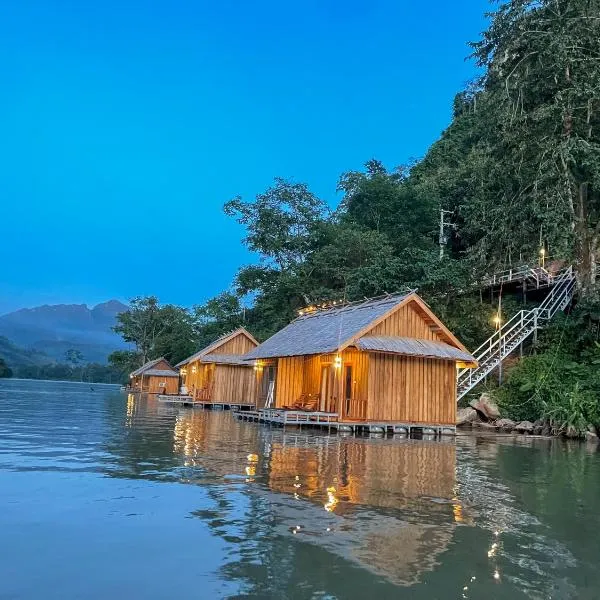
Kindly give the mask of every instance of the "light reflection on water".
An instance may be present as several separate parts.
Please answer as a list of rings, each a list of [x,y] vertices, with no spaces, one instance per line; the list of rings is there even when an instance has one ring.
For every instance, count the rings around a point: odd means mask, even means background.
[[[600,478],[599,455],[583,445],[568,446],[556,441],[464,437],[441,442],[399,439],[339,437],[291,429],[285,431],[234,420],[229,412],[208,412],[164,406],[149,398],[123,394],[108,386],[39,382],[0,382],[0,489],[7,491],[0,503],[0,553],[11,558],[0,567],[0,581],[10,581],[9,597],[34,598],[44,588],[47,597],[77,597],[77,591],[93,599],[126,592],[147,598],[171,597],[173,593],[203,597],[351,598],[364,596],[426,598],[595,598],[600,579],[594,567],[600,557],[597,536]],[[54,552],[69,558],[52,567],[41,563],[33,582],[28,577],[28,546],[35,542],[42,555]],[[90,549],[89,538],[110,541],[112,552]],[[67,545],[57,531],[70,538]]]

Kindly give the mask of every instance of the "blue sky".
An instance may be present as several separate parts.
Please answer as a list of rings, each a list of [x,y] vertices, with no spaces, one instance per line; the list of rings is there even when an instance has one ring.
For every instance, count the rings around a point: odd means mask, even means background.
[[[205,2],[201,0],[146,1],[22,0],[4,4],[0,28],[0,76],[4,87],[0,99],[0,174],[1,214],[0,312],[45,303],[95,303],[111,298],[126,300],[134,295],[157,294],[162,301],[190,305],[201,302],[229,286],[239,266],[253,260],[241,244],[244,230],[221,212],[223,203],[239,193],[248,200],[268,187],[276,175],[302,181],[333,206],[339,200],[334,189],[339,175],[375,156],[391,167],[421,156],[449,123],[453,96],[475,72],[466,42],[476,39],[485,26],[486,0],[451,3],[441,0],[419,3],[406,0],[308,0],[290,3],[272,0]]]

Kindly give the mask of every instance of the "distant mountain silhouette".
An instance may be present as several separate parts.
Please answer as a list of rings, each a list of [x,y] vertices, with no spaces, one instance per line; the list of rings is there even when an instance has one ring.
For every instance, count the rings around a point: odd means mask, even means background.
[[[128,306],[116,300],[111,300],[89,308],[84,304],[75,304],[45,305],[28,309],[22,309],[0,316],[0,334],[18,346],[41,352],[58,361],[64,361],[65,352],[71,348],[81,351],[86,361],[105,362],[108,354],[116,349],[123,348],[127,346],[118,335],[111,330],[116,321],[116,315],[127,310]]]

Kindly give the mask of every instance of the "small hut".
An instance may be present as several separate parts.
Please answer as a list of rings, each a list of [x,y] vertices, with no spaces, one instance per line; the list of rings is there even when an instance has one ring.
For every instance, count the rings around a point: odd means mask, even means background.
[[[177,394],[179,386],[179,374],[164,357],[161,357],[146,363],[138,369],[130,373],[130,386],[133,391],[144,392],[152,394],[164,393],[169,394]]]
[[[456,425],[456,369],[477,366],[474,358],[415,292],[407,292],[339,306],[303,311],[298,318],[245,356],[256,361],[258,407],[286,408],[332,414],[336,420],[374,423],[391,423]]]
[[[242,327],[222,336],[206,347],[176,365],[180,372],[181,378],[182,392],[191,395],[195,400],[209,404],[240,405],[255,405],[255,389],[253,371],[253,363],[245,360],[245,354],[258,345],[258,341],[244,328]]]

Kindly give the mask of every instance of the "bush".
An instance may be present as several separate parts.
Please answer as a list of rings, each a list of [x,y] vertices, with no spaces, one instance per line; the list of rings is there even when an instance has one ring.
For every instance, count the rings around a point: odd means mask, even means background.
[[[598,399],[600,398],[600,375],[596,366],[583,362],[575,362],[570,357],[550,352],[546,352],[525,358],[510,371],[504,384],[496,393],[498,404],[503,414],[512,419],[534,421],[541,418],[548,419],[556,433],[575,430],[583,435],[589,423],[596,425],[600,423],[600,412]]]

